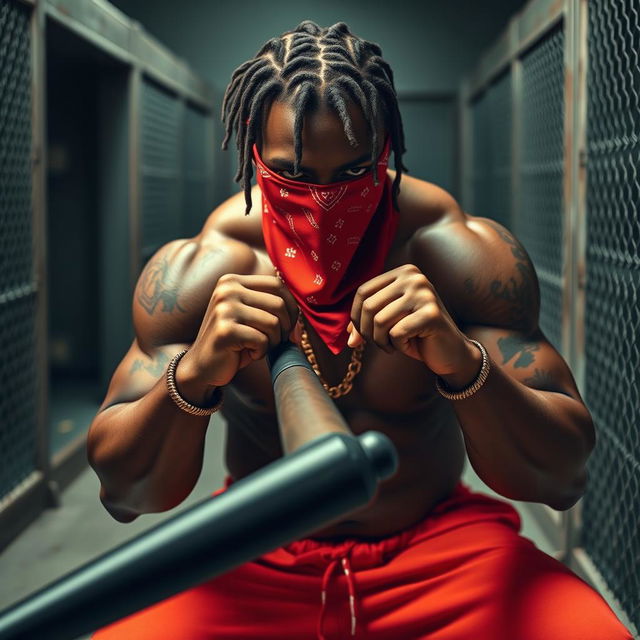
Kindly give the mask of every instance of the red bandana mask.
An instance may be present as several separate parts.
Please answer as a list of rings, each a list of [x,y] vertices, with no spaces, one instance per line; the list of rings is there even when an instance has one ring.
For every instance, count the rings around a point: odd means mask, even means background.
[[[388,139],[377,163],[378,186],[374,185],[371,171],[356,179],[325,185],[318,185],[287,179],[270,170],[262,163],[255,145],[253,151],[257,169],[257,181],[262,192],[263,206],[262,226],[266,248],[272,262],[308,320],[333,353],[338,354],[346,345],[348,337],[346,329],[349,322],[352,302],[357,288],[363,283],[380,274],[397,229],[398,217],[392,206],[391,182],[386,173],[390,147]]]

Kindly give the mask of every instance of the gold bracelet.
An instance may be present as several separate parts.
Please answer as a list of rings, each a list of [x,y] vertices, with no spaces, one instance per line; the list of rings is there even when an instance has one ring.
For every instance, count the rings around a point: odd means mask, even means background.
[[[217,388],[214,395],[218,394],[219,398],[213,407],[199,407],[192,404],[185,400],[179,393],[176,386],[175,377],[175,372],[179,361],[189,349],[184,350],[176,354],[168,365],[166,376],[168,390],[170,396],[177,406],[184,411],[190,414],[198,416],[209,416],[218,411],[221,407],[223,403],[223,396],[222,387]]]
[[[465,388],[456,392],[447,391],[444,387],[444,382],[440,377],[436,377],[436,388],[441,395],[450,400],[457,400],[464,399],[474,394],[482,387],[488,376],[490,368],[488,356],[486,350],[482,344],[476,340],[470,339],[480,350],[482,354],[482,366],[475,380]]]

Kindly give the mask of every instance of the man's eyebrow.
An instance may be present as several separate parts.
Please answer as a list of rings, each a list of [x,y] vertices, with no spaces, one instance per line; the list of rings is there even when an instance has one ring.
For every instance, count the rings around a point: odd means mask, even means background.
[[[281,168],[290,169],[288,168],[293,168],[293,162],[288,159],[278,157],[269,159],[268,164],[277,165]],[[345,169],[365,162],[366,161],[371,159],[370,153],[362,155],[354,160],[342,165],[337,168],[339,170]],[[301,171],[312,172],[312,170],[301,165],[299,168]]]

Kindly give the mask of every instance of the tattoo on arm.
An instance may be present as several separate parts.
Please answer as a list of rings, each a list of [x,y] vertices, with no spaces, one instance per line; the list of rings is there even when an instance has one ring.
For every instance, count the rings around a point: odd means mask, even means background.
[[[539,369],[535,368],[533,376],[526,378],[524,381],[525,384],[536,388],[549,389],[554,388],[554,381],[549,371]]]
[[[144,370],[154,377],[158,378],[163,374],[167,364],[170,359],[167,355],[159,351],[154,358],[148,362],[140,359],[136,359],[131,367],[130,374],[140,370]]]
[[[515,358],[513,365],[514,368],[520,368],[527,367],[534,363],[535,359],[535,352],[540,349],[539,343],[525,341],[515,336],[506,336],[498,339],[497,344],[501,352],[503,359],[502,365]]]
[[[138,288],[138,302],[145,309],[149,315],[153,315],[159,304],[162,304],[162,311],[166,311],[170,312],[177,308],[179,310],[185,312],[185,309],[180,306],[177,301],[178,293],[178,287],[176,283],[172,282],[168,274],[169,265],[166,258],[160,258],[144,267]]]
[[[478,285],[476,284],[473,278],[467,278],[464,282],[464,289],[466,293],[470,295],[473,294],[477,293],[479,289]]]
[[[507,281],[495,280],[490,284],[490,292],[494,298],[505,300],[509,305],[510,322],[518,326],[528,326],[531,321],[531,313],[535,306],[536,289],[534,269],[523,246],[517,241],[513,235],[507,232],[504,228],[493,221],[487,219],[486,224],[495,230],[503,241],[509,246],[516,261],[515,267],[520,274],[521,278],[509,277]]]
[[[528,262],[528,258],[526,252],[521,244],[517,241],[513,235],[495,221],[490,219],[486,219],[485,223],[496,231],[503,241],[511,247],[512,254],[519,260],[524,262]]]

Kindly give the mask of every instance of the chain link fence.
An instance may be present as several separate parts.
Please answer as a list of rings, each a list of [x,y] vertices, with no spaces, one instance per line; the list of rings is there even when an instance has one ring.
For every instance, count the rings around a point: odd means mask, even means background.
[[[640,8],[635,0],[593,0],[589,3],[587,159],[587,217],[585,341],[585,400],[591,411],[598,428],[598,443],[589,463],[589,489],[583,501],[582,544],[636,626],[640,627],[640,179]]]
[[[520,145],[521,156],[517,166],[518,209],[513,211],[513,145],[514,114],[512,76],[510,69],[499,76],[471,103],[473,214],[491,218],[514,231],[527,250],[536,268],[541,290],[541,327],[556,349],[562,350],[562,284],[563,171],[564,69],[563,64],[564,30],[559,26],[522,57],[522,103]]]
[[[88,188],[99,194],[101,207],[87,207],[86,214],[103,223],[98,234],[85,234],[98,256],[102,310],[107,310],[100,336],[99,350],[130,343],[128,317],[112,313],[111,301],[120,299],[139,274],[139,257],[172,239],[184,236],[186,210],[193,220],[207,218],[213,185],[212,157],[206,156],[213,144],[214,91],[202,78],[131,20],[107,3],[0,0],[0,346],[3,356],[0,371],[0,550],[9,543],[86,467],[86,434],[82,433],[52,452],[50,422],[56,419],[57,401],[64,399],[65,428],[80,415],[72,405],[78,398],[76,391],[63,398],[51,366],[55,356],[64,357],[63,350],[51,337],[50,305],[56,303],[47,243],[53,241],[51,218],[56,215],[48,173],[52,168],[69,166],[69,146],[52,150],[44,122],[53,123],[50,99],[61,86],[45,82],[57,59],[72,74],[69,62],[77,62],[97,81],[78,90],[89,100],[99,95],[99,108],[88,128],[100,130],[98,152],[93,151],[98,176]],[[124,353],[108,353],[109,359],[118,361]],[[116,237],[119,231],[131,238]]]
[[[562,3],[532,0],[499,42],[495,42],[462,89],[471,156],[463,181],[470,211],[508,224],[527,249],[538,274],[541,291],[541,328],[569,362],[596,425],[597,445],[588,463],[589,477],[587,492],[574,512],[579,528],[577,534],[567,538],[566,561],[595,583],[631,624],[640,629],[640,24],[640,6],[636,0],[566,0]],[[499,83],[510,84],[511,100],[497,100]],[[506,162],[514,168],[503,184],[499,178]],[[503,213],[511,206],[511,217]]]
[[[512,78],[509,70],[489,86],[484,93],[475,100],[472,106],[473,148],[472,174],[473,188],[473,211],[474,215],[492,218],[508,228],[512,228],[511,195],[512,148]]]
[[[141,231],[143,261],[146,261],[163,243],[181,236],[181,187],[180,174],[182,163],[182,114],[183,106],[177,97],[146,80],[142,82],[141,113],[141,149],[142,171]]]
[[[209,119],[207,115],[187,105],[185,119],[184,152],[184,231],[185,235],[191,236],[199,232],[206,218],[213,207],[210,184],[211,180],[211,157],[213,153],[213,142],[212,137],[208,130]],[[203,144],[203,140],[210,140],[209,149]]]
[[[536,269],[540,285],[540,326],[549,340],[559,351],[563,350],[562,340],[563,238],[564,207],[563,196],[564,166],[564,28],[562,24],[547,35],[522,57],[522,124],[518,173],[520,194],[517,216],[514,220],[514,231],[527,250]]]
[[[145,263],[159,247],[173,239],[194,235],[199,232],[213,205],[211,192],[212,178],[213,133],[209,115],[146,79],[142,82],[140,123],[142,169],[141,196],[141,233],[142,259]]]
[[[0,6],[0,228],[3,232],[0,236],[0,350],[3,355],[0,364],[0,502],[36,469],[37,444],[36,439],[36,394],[35,320],[36,292],[33,273],[32,220],[31,103],[31,67],[30,12],[27,7],[13,2],[3,2]]]

